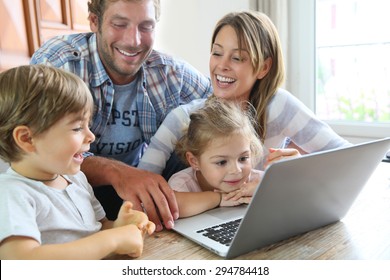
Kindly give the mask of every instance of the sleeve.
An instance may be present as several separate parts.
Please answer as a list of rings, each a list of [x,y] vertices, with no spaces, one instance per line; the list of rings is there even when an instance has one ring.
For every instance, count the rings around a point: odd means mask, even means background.
[[[182,105],[176,108],[169,113],[155,134],[151,139],[150,143],[139,163],[138,168],[150,171],[158,174],[162,174],[168,160],[173,152],[174,152],[177,141],[182,137],[185,129],[188,125],[190,120],[190,113],[196,110],[204,104],[205,98],[200,100],[196,100],[186,105]]]
[[[184,61],[183,60],[179,72],[183,73],[183,81],[181,93],[181,100],[187,103],[195,99],[206,98],[210,96],[213,92],[210,78],[205,76],[194,67],[190,64]]]
[[[267,130],[272,131],[275,135],[280,134],[291,139],[294,143],[309,153],[332,149],[350,145],[350,143],[338,135],[328,124],[321,120],[299,100],[287,91],[279,91],[276,100],[273,100],[270,110],[270,120]]]
[[[194,182],[193,178],[187,173],[183,170],[178,172],[171,176],[171,177],[168,182],[168,183],[173,190],[179,192],[193,192],[193,190],[192,186]]]
[[[0,242],[1,242],[8,237],[13,236],[23,236],[30,237],[41,243],[41,234],[36,221],[36,210],[34,206],[34,199],[24,192],[19,190],[18,186],[14,185],[10,186],[2,186],[0,189],[0,221],[1,219]]]

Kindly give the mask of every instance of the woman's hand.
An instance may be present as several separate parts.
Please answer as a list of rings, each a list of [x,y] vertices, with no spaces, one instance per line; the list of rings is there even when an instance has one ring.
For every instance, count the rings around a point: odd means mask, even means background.
[[[297,149],[291,148],[278,149],[270,148],[269,151],[269,155],[268,155],[266,163],[265,162],[264,168],[268,167],[271,164],[277,161],[294,158],[299,157],[301,156],[300,152]]]

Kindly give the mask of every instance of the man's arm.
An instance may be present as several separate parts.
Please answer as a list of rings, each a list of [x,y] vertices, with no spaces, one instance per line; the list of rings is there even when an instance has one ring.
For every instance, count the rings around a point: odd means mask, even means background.
[[[172,190],[162,176],[157,174],[135,168],[118,161],[113,160],[97,156],[91,156],[84,159],[82,166],[82,170],[87,177],[90,184],[94,187],[104,185],[112,185],[120,197],[124,200],[132,202],[135,210],[143,211],[143,208],[151,221],[156,224],[157,231],[162,230],[161,218],[166,228],[171,229],[174,224],[174,220],[178,218],[179,214],[178,208],[175,196]]]

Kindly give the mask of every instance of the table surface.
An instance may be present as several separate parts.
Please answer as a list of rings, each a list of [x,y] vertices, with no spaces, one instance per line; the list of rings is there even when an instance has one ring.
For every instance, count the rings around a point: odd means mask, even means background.
[[[234,259],[248,260],[253,259],[282,260],[312,260],[319,259],[350,260],[363,259],[367,260],[378,259],[390,260],[390,163],[381,162],[345,217],[339,222],[287,239],[240,256]],[[190,259],[194,260],[218,260],[223,258],[172,231],[164,230],[155,233],[151,236],[146,237],[142,256],[137,259],[148,260],[186,260]],[[108,259],[130,259],[128,256],[116,255]]]

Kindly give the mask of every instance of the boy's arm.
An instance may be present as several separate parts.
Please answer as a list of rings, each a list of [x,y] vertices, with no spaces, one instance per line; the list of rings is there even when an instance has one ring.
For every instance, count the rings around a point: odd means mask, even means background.
[[[20,236],[13,236],[6,239],[0,244],[0,259],[52,259],[56,260],[65,259],[84,259],[88,260],[97,259],[101,259],[112,253],[119,254],[126,254],[132,257],[138,257],[142,254],[143,246],[143,239],[141,231],[134,225],[128,225],[120,227],[101,231],[84,238],[70,242],[59,244],[51,244],[43,245],[31,238]]]

